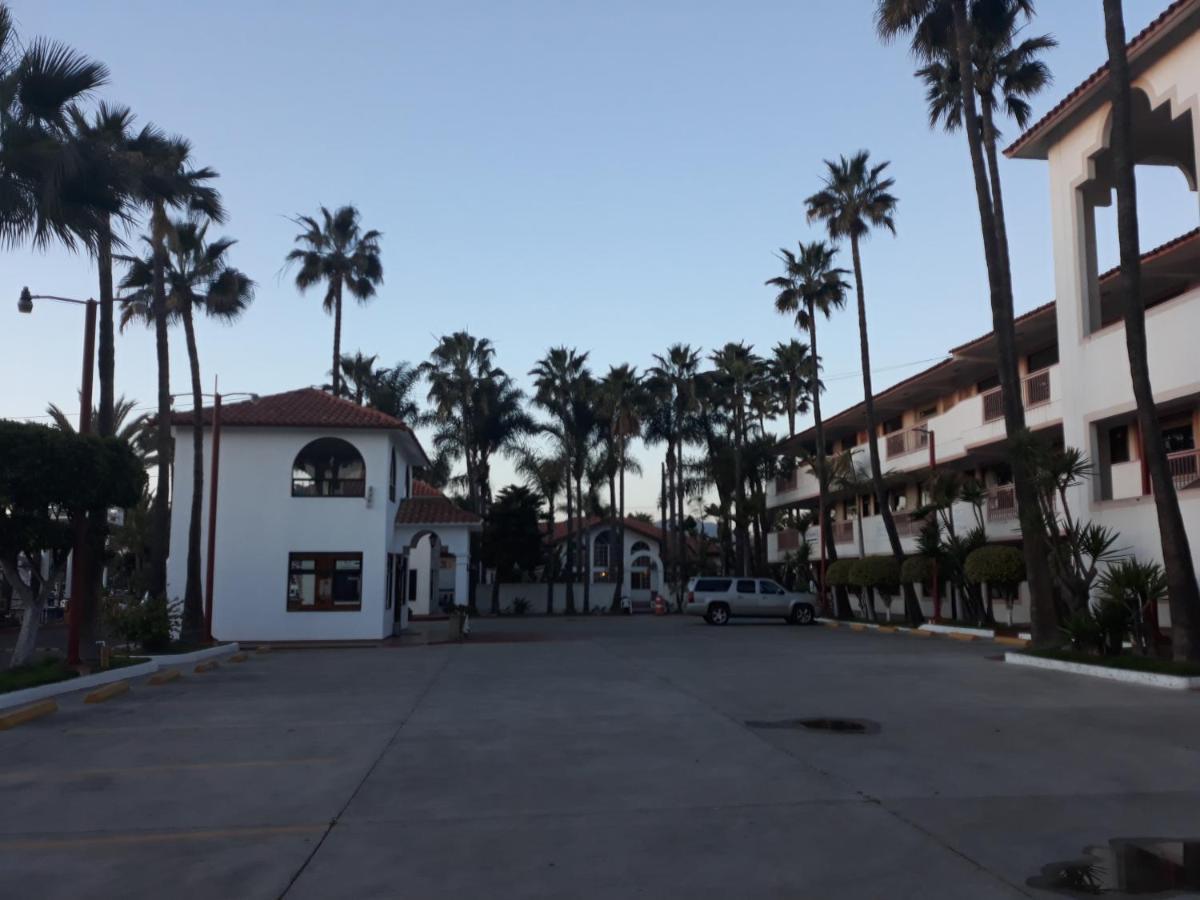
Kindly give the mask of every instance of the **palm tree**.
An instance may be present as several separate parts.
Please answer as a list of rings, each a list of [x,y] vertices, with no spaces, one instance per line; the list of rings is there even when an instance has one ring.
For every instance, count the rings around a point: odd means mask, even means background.
[[[774,305],[780,313],[794,315],[797,327],[808,333],[811,358],[819,368],[817,336],[817,322],[819,317],[829,318],[833,312],[844,307],[849,286],[844,279],[848,272],[835,266],[837,248],[821,241],[798,244],[798,254],[781,247],[779,255],[784,264],[784,274],[767,281],[767,285],[778,289]],[[819,519],[824,557],[831,561],[837,561],[836,545],[832,538],[832,525],[827,514],[829,479],[826,467],[826,450],[820,400],[822,390],[816,370],[813,372],[811,393],[816,447],[816,472],[819,490]],[[839,590],[839,615],[848,614],[844,590]],[[820,588],[824,597],[824,573],[822,569]]]
[[[527,447],[519,452],[515,468],[529,487],[546,500],[546,523],[545,540],[547,550],[545,568],[545,576],[547,584],[546,614],[552,616],[557,556],[554,541],[556,510],[555,500],[567,480],[560,457],[554,455],[544,456]]]
[[[352,400],[360,406],[365,403],[371,387],[378,376],[375,364],[379,355],[366,356],[359,350],[353,355],[342,355],[340,361],[340,383],[337,391],[332,385],[328,388],[338,395]]]
[[[895,181],[883,176],[888,162],[872,165],[867,151],[860,151],[849,158],[842,156],[837,162],[826,161],[826,175],[823,189],[807,199],[808,219],[824,221],[832,239],[848,239],[850,243],[856,291],[865,415],[867,422],[869,456],[875,494],[891,549],[899,565],[904,555],[888,502],[879,456],[878,432],[870,367],[871,363],[860,247],[861,240],[870,234],[871,228],[884,228],[895,234],[894,215],[898,199],[889,192]],[[917,625],[924,620],[912,586],[905,588],[905,600],[910,624]]]
[[[405,362],[399,362],[396,366],[378,369],[366,388],[366,402],[368,406],[407,423],[415,423],[420,417],[420,407],[414,396],[416,387],[421,378],[420,369]]]
[[[302,293],[312,286],[323,282],[326,288],[323,303],[324,310],[334,316],[334,333],[332,359],[332,386],[334,395],[340,394],[341,374],[341,337],[344,290],[364,305],[372,298],[383,279],[379,240],[382,234],[375,230],[362,231],[359,211],[353,206],[347,205],[330,212],[325,206],[320,207],[320,222],[315,217],[299,215],[292,222],[303,229],[294,240],[300,245],[287,254],[285,266],[297,265],[295,284]]]
[[[475,419],[472,429],[476,442],[477,474],[482,509],[485,515],[490,509],[492,500],[490,465],[492,458],[498,454],[513,456],[518,453],[522,441],[537,430],[536,424],[525,408],[525,395],[507,374],[498,368],[492,370],[486,378],[477,383],[473,406]]]
[[[730,412],[730,432],[734,455],[734,487],[736,499],[735,534],[738,574],[745,576],[750,575],[749,544],[749,511],[747,503],[744,457],[748,434],[746,410],[747,396],[755,382],[761,379],[764,373],[764,363],[753,351],[752,347],[743,343],[730,342],[709,356],[715,367],[714,375]]]
[[[814,375],[817,365],[810,353],[808,345],[796,339],[774,345],[768,364],[771,380],[772,393],[776,394],[788,420],[788,437],[795,437],[796,417],[808,411],[809,400],[814,392]]]
[[[617,482],[616,501],[613,505],[613,516],[616,522],[615,537],[617,563],[612,608],[619,611],[620,595],[624,588],[625,564],[625,474],[632,469],[630,464],[637,465],[628,455],[628,442],[641,434],[643,413],[648,399],[646,389],[635,368],[627,364],[611,367],[599,384],[599,394],[605,429],[612,446],[611,470],[615,472]]]
[[[985,135],[980,112],[976,43],[981,16],[973,23],[966,0],[877,0],[876,27],[885,42],[904,32],[912,35],[913,54],[927,62],[952,60],[956,64],[962,99],[959,111],[971,162],[986,266],[1007,437],[1030,594],[1033,640],[1038,647],[1057,644],[1059,633],[1046,545],[1029,456],[1022,448],[1028,445],[1013,317],[1013,298],[1006,226],[998,171],[989,172],[985,154]],[[1027,17],[1033,14],[1033,0],[974,0],[971,10],[1015,10]]]
[[[235,321],[254,298],[254,284],[246,275],[228,264],[227,253],[236,241],[226,238],[209,241],[207,237],[208,223],[195,220],[180,220],[172,223],[167,239],[169,256],[165,277],[168,289],[166,309],[183,324],[188,355],[194,416],[192,424],[193,464],[185,590],[181,638],[188,643],[205,638],[200,552],[204,474],[203,457],[203,420],[198,411],[204,406],[194,315],[197,310],[214,319],[225,322]],[[123,312],[123,324],[135,317],[154,321],[155,256],[144,259],[123,257],[130,267],[120,286],[128,291]]]
[[[683,448],[696,437],[695,415],[699,408],[698,379],[701,350],[686,344],[673,344],[665,354],[654,354],[655,365],[648,370],[646,385],[651,398],[651,411],[646,420],[645,442],[651,444],[666,443],[667,502],[671,534],[663,536],[669,547],[668,559],[673,567],[678,602],[687,579],[687,564],[683,531],[685,495],[682,462]]]
[[[1172,627],[1173,656],[1177,659],[1200,660],[1200,593],[1186,529],[1181,514],[1178,497],[1170,474],[1149,372],[1144,299],[1141,284],[1141,257],[1133,149],[1131,80],[1121,0],[1103,0],[1110,73],[1109,77],[1112,107],[1111,145],[1117,202],[1117,219],[1120,250],[1120,286],[1123,297],[1126,343],[1139,426],[1144,445],[1144,455],[1155,503],[1167,585]]]
[[[115,399],[113,419],[113,436],[129,446],[137,456],[145,468],[152,468],[156,463],[154,451],[154,430],[149,423],[149,417],[145,414],[132,416],[138,401],[126,399],[123,395]],[[75,432],[75,427],[68,414],[51,402],[46,410],[57,428],[64,431]],[[99,417],[99,408],[93,410],[94,419]]]
[[[551,436],[557,446],[567,483],[566,609],[569,614],[575,612],[573,583],[577,564],[585,567],[582,575],[585,595],[590,601],[589,566],[584,566],[582,549],[575,541],[586,547],[586,533],[582,526],[583,513],[581,484],[590,448],[590,411],[582,397],[589,389],[591,375],[586,363],[588,355],[566,347],[557,347],[549,350],[529,373],[533,377],[535,390],[533,402],[550,416],[551,422],[543,426],[543,431]],[[578,534],[573,515],[578,502],[580,521]]]

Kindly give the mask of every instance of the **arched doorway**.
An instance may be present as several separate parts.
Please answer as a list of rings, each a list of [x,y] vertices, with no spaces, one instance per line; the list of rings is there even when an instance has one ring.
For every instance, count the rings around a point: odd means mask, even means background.
[[[396,595],[411,615],[424,616],[446,614],[453,605],[455,596],[455,574],[457,558],[445,545],[437,533],[431,530],[423,530],[416,533],[397,557],[402,570]]]

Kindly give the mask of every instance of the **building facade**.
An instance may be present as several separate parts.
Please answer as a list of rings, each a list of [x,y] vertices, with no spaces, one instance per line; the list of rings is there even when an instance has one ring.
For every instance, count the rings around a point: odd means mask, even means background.
[[[1049,161],[1056,301],[1017,317],[1016,328],[1027,426],[1054,442],[1083,450],[1095,472],[1067,494],[1072,513],[1118,531],[1122,549],[1143,559],[1161,561],[1161,544],[1136,421],[1117,272],[1098,272],[1094,211],[1113,202],[1107,69],[1102,67],[1005,152],[1011,158]],[[914,551],[920,522],[910,514],[921,504],[932,464],[969,473],[987,490],[981,514],[990,541],[1020,542],[1007,453],[993,335],[951,349],[948,359],[876,395],[879,433],[874,436],[888,481],[888,498],[906,551]],[[1200,550],[1200,368],[1194,347],[1200,332],[1200,232],[1198,228],[1143,254],[1143,286],[1151,378],[1171,470],[1194,555]],[[1180,186],[1195,197],[1200,136],[1200,0],[1178,0],[1128,45],[1134,83],[1135,150],[1138,165],[1170,166],[1181,172]],[[864,414],[861,404],[830,417],[826,423],[826,450],[850,459],[832,493],[833,542],[839,558],[890,552],[870,487]],[[817,510],[817,480],[804,466],[769,487],[768,504],[777,514],[791,508]],[[782,527],[769,537],[769,559],[778,563],[801,542],[799,532]],[[809,428],[786,450],[815,452],[815,434]],[[969,505],[958,504],[955,519],[969,526],[975,513]],[[1024,593],[1016,615],[1029,616]],[[806,537],[815,545],[819,539],[814,526]]]

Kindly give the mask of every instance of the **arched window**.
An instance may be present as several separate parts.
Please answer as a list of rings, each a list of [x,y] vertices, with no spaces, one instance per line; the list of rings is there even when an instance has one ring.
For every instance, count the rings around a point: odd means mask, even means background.
[[[357,449],[347,441],[336,438],[322,438],[313,441],[304,447],[294,460],[292,475],[292,497],[363,497],[365,493],[365,463]]]
[[[651,548],[645,541],[637,541],[632,545],[631,554],[634,555],[641,553],[649,553]]]

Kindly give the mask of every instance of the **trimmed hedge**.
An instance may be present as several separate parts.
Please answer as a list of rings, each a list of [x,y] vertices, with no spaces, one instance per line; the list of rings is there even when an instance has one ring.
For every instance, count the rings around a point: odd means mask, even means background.
[[[906,558],[900,570],[900,583],[905,584],[927,584],[931,582],[933,577],[933,564],[930,558],[922,556],[913,556]]]
[[[825,576],[827,584],[833,586],[851,586],[855,584],[851,577],[853,572],[853,567],[857,560],[851,559],[840,559],[827,564]]]
[[[1017,586],[1026,579],[1026,573],[1023,553],[1014,547],[1002,545],[988,545],[977,549],[968,555],[964,564],[964,573],[969,581],[976,584],[987,584],[1015,593]]]
[[[870,556],[854,562],[851,576],[854,583],[861,587],[873,589],[884,595],[890,596],[896,593],[900,586],[901,568],[893,556]]]

